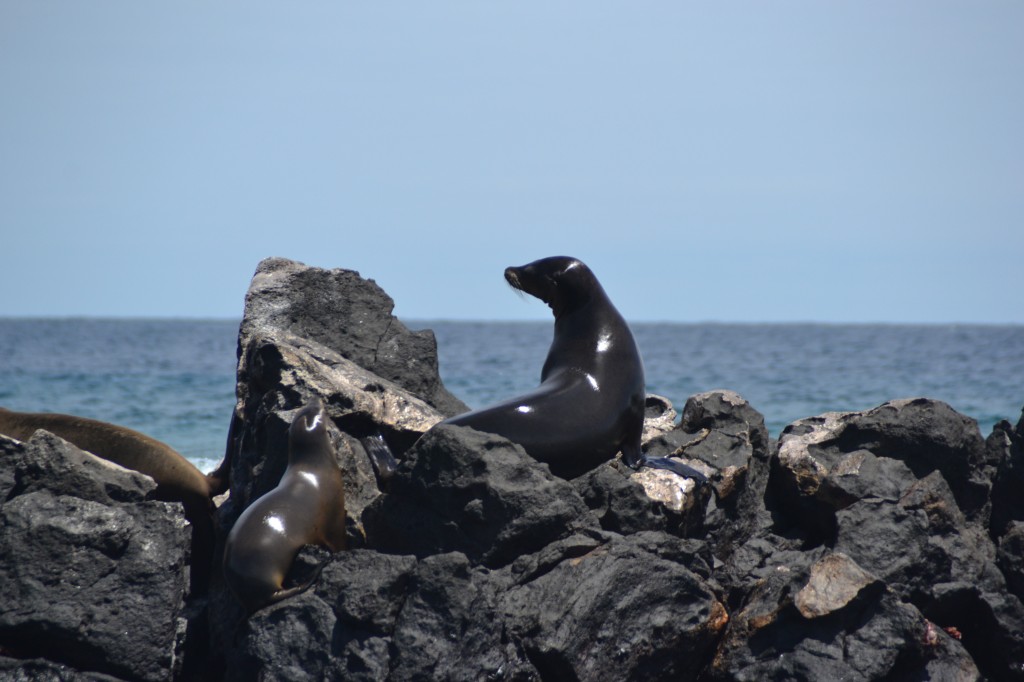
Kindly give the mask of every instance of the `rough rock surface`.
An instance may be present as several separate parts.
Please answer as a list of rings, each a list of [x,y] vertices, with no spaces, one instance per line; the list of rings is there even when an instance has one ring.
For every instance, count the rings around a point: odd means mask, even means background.
[[[546,466],[529,457],[522,448],[501,437],[447,424],[431,431],[405,456],[390,486],[389,494],[379,497],[364,514],[368,544],[381,550],[425,556],[443,551],[461,551],[474,562],[492,567],[502,567],[521,555],[531,553],[574,532],[593,533],[601,527],[570,483],[552,475]]]
[[[819,545],[841,552],[878,579],[905,604],[915,606],[928,621],[955,633],[984,674],[994,679],[1021,679],[1024,675],[1024,612],[1020,599],[1011,592],[997,562],[997,546],[988,529],[991,483],[1008,453],[1001,455],[983,441],[975,423],[939,401],[919,399],[892,401],[866,412],[834,413],[802,420],[786,428],[781,437],[772,481],[777,483],[776,529],[801,537],[805,544]]]
[[[1010,523],[1024,521],[1024,475],[1024,410],[1014,428],[1007,420],[997,424],[986,442],[989,461],[996,463],[997,471],[992,491],[992,507],[990,527],[994,536],[1002,535]]]
[[[276,332],[254,337],[245,348],[246,370],[239,372],[239,393],[244,396],[229,442],[231,497],[221,516],[234,514],[254,499],[276,486],[287,465],[287,433],[293,411],[320,395],[335,426],[329,429],[341,467],[346,473],[346,504],[351,518],[358,524],[362,509],[377,496],[374,472],[358,438],[381,432],[400,452],[444,417],[423,401],[352,363],[333,350],[285,332]]]
[[[357,365],[419,397],[446,416],[466,411],[467,407],[445,389],[439,378],[436,341],[431,331],[410,332],[392,313],[395,303],[375,282],[360,277],[358,272],[342,269],[324,270],[281,258],[268,258],[259,263],[245,299],[245,308],[239,336],[240,351],[255,337],[279,331],[286,331],[334,350]]]
[[[216,513],[221,539],[248,503],[276,484],[287,462],[286,431],[295,409],[317,396],[327,405],[351,521],[349,550],[334,554],[311,546],[300,551],[288,583],[321,572],[310,589],[247,617],[215,574],[208,594],[187,597],[186,535],[179,508],[149,501],[149,479],[105,468],[51,436],[39,434],[27,445],[0,438],[0,679],[410,680],[1024,680],[1024,421],[1000,423],[985,441],[974,422],[936,400],[894,400],[867,411],[816,415],[792,424],[772,443],[758,410],[731,390],[692,395],[676,424],[674,408],[658,395],[649,397],[645,446],[651,455],[679,457],[710,477],[704,488],[665,472],[632,472],[615,460],[571,481],[561,480],[508,440],[464,428],[432,426],[459,407],[444,396],[430,334],[408,332],[391,316],[391,299],[354,273],[272,259],[261,263],[250,289],[239,337],[238,399],[228,438],[232,497]],[[402,460],[390,483],[380,490],[360,440],[379,432]]]
[[[769,475],[769,464],[774,451],[762,416],[743,398],[733,391],[721,390],[692,395],[684,407],[680,423],[673,430],[655,438],[647,444],[647,451],[652,455],[681,457],[685,462],[709,475],[713,494],[698,527],[703,529],[717,556],[724,559],[768,522],[764,507],[764,497]]]
[[[361,511],[378,495],[374,473],[359,439],[379,433],[399,454],[412,445],[424,432],[447,415],[468,409],[443,387],[438,372],[436,346],[432,331],[411,332],[391,314],[394,303],[375,283],[350,270],[312,268],[290,260],[270,257],[259,264],[247,294],[238,340],[237,401],[230,426],[225,460],[229,469],[231,496],[218,515],[222,525],[229,527],[249,502],[276,486],[287,464],[287,432],[292,411],[319,395],[336,427],[330,429],[340,465],[346,474],[346,504],[354,534],[361,534]]]
[[[186,624],[184,614],[187,583],[188,536],[181,506],[146,499],[156,486],[152,479],[101,460],[42,430],[24,443],[0,436],[0,480],[4,481],[0,506],[0,679],[40,679],[52,673],[55,679],[76,679],[67,669],[96,673],[87,679],[104,679],[104,675],[142,680],[171,680],[180,672]]]
[[[765,557],[743,601],[732,613],[729,630],[721,644],[707,680],[981,680],[973,660],[954,638],[926,620],[916,608],[902,601],[849,559],[821,549],[812,552],[776,551]],[[833,595],[843,594],[843,599],[822,598],[820,591],[823,580]]]

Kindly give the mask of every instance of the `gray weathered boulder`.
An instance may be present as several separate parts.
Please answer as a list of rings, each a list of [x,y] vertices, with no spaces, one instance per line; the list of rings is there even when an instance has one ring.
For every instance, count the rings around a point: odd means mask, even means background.
[[[499,436],[478,432],[469,428],[444,425],[432,430],[407,452],[389,487],[389,494],[379,497],[364,514],[368,545],[389,552],[421,555],[460,551],[475,562],[496,568],[577,532],[596,532],[600,526],[571,484],[551,474],[547,466],[529,457],[522,448]]]
[[[712,544],[715,555],[723,560],[767,523],[764,499],[773,447],[761,414],[739,395],[732,391],[718,390],[690,396],[684,407],[680,423],[672,430],[652,439],[647,445],[647,452],[652,455],[681,457],[689,464],[703,470],[709,477],[714,494],[702,510],[701,526]]]
[[[885,589],[884,583],[846,556],[821,549],[808,552],[786,550],[769,554],[757,571],[760,576],[737,609],[732,612],[729,626],[706,680],[769,680],[982,680],[969,654],[954,638],[927,620],[918,610]]]
[[[184,613],[187,586],[189,539],[181,506],[147,499],[156,485],[150,478],[99,459],[42,430],[24,443],[0,436],[0,478],[6,491],[0,499],[0,654],[25,659],[22,664],[0,659],[0,679],[36,678],[52,674],[55,679],[76,679],[62,672],[62,667],[95,672],[94,680],[108,676],[137,680],[172,680],[180,670],[186,623]]]
[[[436,344],[431,331],[410,332],[391,313],[394,302],[374,283],[349,270],[323,270],[277,257],[260,262],[247,293],[238,341],[237,402],[230,427],[225,462],[230,478],[231,497],[217,515],[224,532],[251,501],[276,486],[287,464],[287,433],[291,412],[316,397],[322,399],[334,425],[329,430],[345,479],[346,505],[354,536],[361,535],[361,510],[379,494],[372,468],[359,439],[380,433],[397,453],[405,450],[444,415],[469,409],[445,390],[438,374]]]
[[[650,539],[649,535],[618,537],[573,560],[561,562],[527,582],[513,586],[505,597],[512,616],[511,631],[543,679],[607,680],[612,679],[697,680],[728,620],[727,612],[707,583],[677,561],[661,557],[644,546]],[[664,543],[671,543],[676,539],[663,534]]]
[[[881,582],[905,604],[914,605],[929,622],[956,632],[983,674],[998,679],[1024,679],[1024,605],[1010,590],[997,562],[997,548],[988,532],[989,490],[999,464],[979,434],[976,423],[936,400],[896,400],[865,412],[827,414],[799,421],[783,431],[768,494],[775,504],[775,529],[802,537],[804,545],[821,546],[840,552]]]
[[[374,281],[360,277],[358,272],[342,269],[320,269],[282,258],[268,258],[259,263],[245,298],[245,308],[239,334],[240,354],[253,338],[284,331],[334,350],[355,364],[413,394],[447,416],[466,411],[467,407],[445,389],[439,378],[436,341],[430,330],[411,332],[392,313],[395,303]],[[245,385],[240,387],[240,401],[244,401]],[[244,369],[244,362],[240,362],[240,375]]]
[[[418,398],[347,360],[331,349],[285,331],[253,337],[245,350],[245,371],[240,373],[246,398],[229,442],[231,499],[221,515],[234,514],[254,499],[275,487],[287,465],[287,433],[293,411],[317,397],[322,399],[333,424],[328,427],[340,466],[345,473],[346,505],[354,522],[359,524],[362,509],[378,495],[374,472],[358,438],[380,432],[393,443],[407,447],[442,418],[441,414]]]

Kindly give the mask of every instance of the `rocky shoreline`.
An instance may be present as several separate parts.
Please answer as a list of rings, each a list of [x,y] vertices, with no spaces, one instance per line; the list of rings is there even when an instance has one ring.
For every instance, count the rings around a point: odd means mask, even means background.
[[[975,422],[937,400],[893,400],[868,411],[817,415],[791,424],[772,442],[760,413],[738,394],[723,390],[691,396],[679,414],[663,398],[648,398],[647,451],[680,458],[712,479],[704,488],[663,471],[632,471],[613,462],[569,482],[558,478],[507,440],[458,427],[429,428],[465,408],[440,382],[433,334],[408,330],[392,315],[393,301],[375,284],[350,271],[313,269],[282,258],[261,262],[247,294],[239,338],[237,399],[228,439],[231,491],[214,516],[220,544],[247,504],[275,486],[287,462],[286,432],[295,411],[316,396],[323,400],[332,421],[331,435],[345,479],[350,549],[333,555],[312,546],[302,551],[292,572],[295,580],[324,563],[313,589],[247,617],[215,572],[206,594],[189,594],[190,533],[179,505],[151,500],[152,479],[105,463],[42,431],[24,443],[0,437],[0,680],[308,680],[610,680],[1021,680],[1024,676],[1024,423],[1000,422],[986,439]],[[380,491],[361,439],[379,431],[403,461],[385,493]]]

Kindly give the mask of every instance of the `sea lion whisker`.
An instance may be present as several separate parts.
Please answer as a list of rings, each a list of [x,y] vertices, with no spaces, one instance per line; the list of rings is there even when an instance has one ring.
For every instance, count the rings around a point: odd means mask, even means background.
[[[523,287],[518,274],[513,268],[507,268],[504,273],[505,279],[508,285],[516,291],[521,294],[523,293]]]

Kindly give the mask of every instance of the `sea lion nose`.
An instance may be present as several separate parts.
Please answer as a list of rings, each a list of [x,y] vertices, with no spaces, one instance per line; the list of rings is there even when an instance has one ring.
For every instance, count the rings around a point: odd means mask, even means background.
[[[504,270],[504,276],[507,282],[513,287],[521,290],[517,268],[509,267]]]

